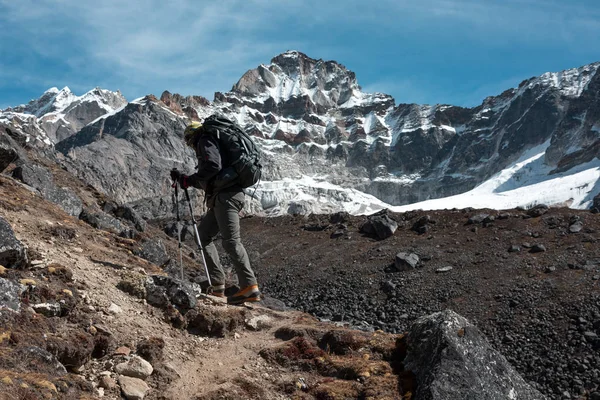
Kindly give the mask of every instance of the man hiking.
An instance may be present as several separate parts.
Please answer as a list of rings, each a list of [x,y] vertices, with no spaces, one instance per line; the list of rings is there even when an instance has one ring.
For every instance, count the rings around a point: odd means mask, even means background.
[[[247,253],[241,241],[239,213],[244,205],[245,196],[243,190],[249,183],[243,180],[243,171],[239,174],[235,172],[241,164],[240,159],[240,148],[247,152],[248,145],[241,146],[236,142],[241,140],[235,136],[245,135],[250,140],[248,136],[234,123],[220,116],[213,115],[205,119],[203,124],[195,121],[186,127],[184,134],[185,143],[195,150],[198,161],[197,172],[189,176],[184,175],[175,170],[171,171],[171,178],[179,183],[183,189],[192,186],[204,190],[208,211],[199,223],[199,233],[201,245],[206,255],[206,264],[212,283],[213,290],[212,294],[219,297],[224,297],[225,287],[225,275],[214,241],[218,233],[221,232],[223,248],[229,256],[238,276],[240,291],[226,299],[228,304],[237,304],[260,301],[260,293],[255,275],[251,267]],[[250,147],[255,150],[253,142]],[[256,165],[260,168],[257,160]]]

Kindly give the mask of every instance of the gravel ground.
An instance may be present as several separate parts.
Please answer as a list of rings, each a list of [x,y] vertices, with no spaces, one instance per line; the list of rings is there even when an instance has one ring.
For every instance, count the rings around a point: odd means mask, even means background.
[[[539,207],[533,210],[450,210],[430,212],[421,211],[388,215],[399,224],[394,236],[381,240],[359,232],[367,217],[334,216],[284,217],[271,219],[247,218],[243,220],[243,238],[256,270],[263,292],[284,301],[288,305],[327,320],[344,321],[366,330],[379,329],[395,333],[404,332],[416,318],[442,309],[451,309],[464,316],[484,331],[490,341],[534,387],[554,399],[600,398],[600,253],[597,242],[600,237],[600,215],[572,209]],[[395,260],[400,252],[418,255],[419,261],[415,268]]]

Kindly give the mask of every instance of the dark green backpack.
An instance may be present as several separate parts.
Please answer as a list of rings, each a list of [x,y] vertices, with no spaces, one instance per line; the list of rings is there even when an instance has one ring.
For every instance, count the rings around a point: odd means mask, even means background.
[[[211,134],[217,137],[222,156],[227,162],[223,169],[217,176],[213,184],[217,189],[237,184],[244,188],[252,186],[258,183],[261,177],[262,164],[260,164],[261,152],[250,136],[240,127],[232,121],[222,116],[212,115],[204,120],[202,127],[203,134]]]

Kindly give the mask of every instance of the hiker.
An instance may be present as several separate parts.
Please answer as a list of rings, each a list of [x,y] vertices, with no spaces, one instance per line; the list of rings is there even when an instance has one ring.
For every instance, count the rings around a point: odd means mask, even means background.
[[[241,129],[232,122],[220,116],[212,116],[204,119],[204,124],[194,121],[184,130],[184,140],[187,145],[195,150],[198,161],[197,172],[189,176],[184,175],[175,170],[171,171],[171,178],[179,183],[183,190],[191,186],[204,190],[208,211],[199,223],[199,234],[202,247],[206,255],[206,264],[212,283],[213,290],[212,294],[219,297],[225,297],[225,274],[218,255],[214,240],[220,231],[223,247],[229,256],[237,274],[240,290],[232,296],[227,297],[228,304],[237,304],[260,301],[260,293],[255,275],[251,267],[248,255],[241,241],[239,213],[244,205],[245,196],[243,190],[247,185],[232,171],[231,158],[235,157],[225,138],[233,129]],[[215,121],[223,123],[217,126]]]

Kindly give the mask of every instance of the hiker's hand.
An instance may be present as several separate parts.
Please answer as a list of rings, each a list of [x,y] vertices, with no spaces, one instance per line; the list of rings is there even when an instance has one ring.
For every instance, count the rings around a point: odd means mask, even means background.
[[[187,181],[188,176],[183,174],[179,174],[179,176],[178,181],[181,188],[186,189],[190,186],[189,185]]]

